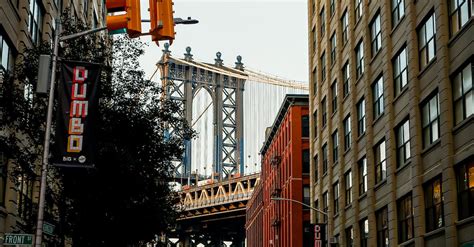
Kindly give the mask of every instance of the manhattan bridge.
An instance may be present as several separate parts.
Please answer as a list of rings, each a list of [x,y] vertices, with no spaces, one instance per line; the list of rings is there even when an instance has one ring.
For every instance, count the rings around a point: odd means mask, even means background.
[[[304,82],[292,81],[247,68],[242,61],[242,57],[238,56],[234,66],[225,66],[221,53],[217,52],[216,57],[212,63],[201,62],[193,58],[190,47],[187,48],[183,58],[174,57],[169,49],[169,45],[165,44],[165,49],[155,72],[159,71],[165,92],[163,96],[176,101],[182,109],[183,116],[197,133],[192,140],[185,141],[185,152],[183,158],[175,163],[175,177],[176,187],[181,197],[182,210],[176,226],[166,240],[170,246],[244,246],[245,238],[245,210],[247,202],[251,197],[254,188],[259,185],[260,158],[259,151],[265,139],[266,128],[272,126],[275,117],[286,94],[308,94],[308,84]],[[172,134],[172,125],[169,132]]]

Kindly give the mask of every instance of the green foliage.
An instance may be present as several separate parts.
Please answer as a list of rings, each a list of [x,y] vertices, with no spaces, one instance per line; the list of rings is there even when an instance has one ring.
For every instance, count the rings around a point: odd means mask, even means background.
[[[175,103],[162,99],[162,89],[157,83],[144,79],[144,72],[139,68],[138,57],[143,54],[144,44],[137,40],[119,36],[114,37],[113,41],[104,35],[96,34],[64,42],[61,47],[60,55],[63,59],[93,62],[103,64],[100,84],[99,117],[98,121],[96,167],[88,169],[50,167],[50,187],[48,197],[50,208],[57,208],[56,217],[59,235],[71,237],[75,246],[123,246],[145,242],[153,239],[154,235],[166,230],[176,217],[175,206],[178,199],[169,187],[168,182],[173,170],[172,160],[181,158],[184,149],[183,138],[190,138],[193,133],[185,120],[178,117],[180,109]],[[25,48],[14,75],[5,85],[4,95],[5,117],[0,120],[0,127],[11,130],[0,135],[1,147],[21,170],[34,164],[39,165],[41,160],[46,110],[46,96],[35,96],[31,101],[23,96],[24,85],[35,85],[39,53],[51,53],[50,45],[45,44],[38,47]],[[63,35],[75,33],[88,29],[84,24],[63,17]],[[176,135],[165,137],[168,126],[173,126]]]

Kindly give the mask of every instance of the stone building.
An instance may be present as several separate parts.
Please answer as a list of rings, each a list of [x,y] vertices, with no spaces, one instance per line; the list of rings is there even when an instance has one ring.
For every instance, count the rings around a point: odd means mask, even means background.
[[[312,213],[312,222],[328,222],[328,242],[344,246],[461,246],[474,241],[474,140],[472,81],[474,62],[474,5],[473,1],[426,0],[387,0],[381,1],[359,0],[308,0],[308,35],[310,86],[311,191],[312,205],[328,212],[330,216]]]

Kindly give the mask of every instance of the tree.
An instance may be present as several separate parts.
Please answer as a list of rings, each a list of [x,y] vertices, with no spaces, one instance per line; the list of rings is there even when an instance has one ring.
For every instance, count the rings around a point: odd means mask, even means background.
[[[184,150],[183,139],[192,137],[193,133],[184,119],[179,118],[177,112],[181,110],[174,102],[162,98],[162,90],[160,85],[144,78],[144,72],[139,68],[138,57],[143,54],[144,44],[137,40],[119,36],[112,41],[101,35],[93,35],[72,40],[64,43],[60,52],[62,58],[93,62],[104,64],[100,84],[99,117],[98,121],[96,166],[91,169],[65,168],[52,168],[50,176],[51,192],[56,193],[51,199],[52,208],[56,208],[61,234],[71,236],[74,246],[124,246],[148,241],[171,225],[176,215],[175,207],[177,198],[167,183],[173,172],[172,160],[180,159]],[[25,158],[22,144],[25,135],[34,137],[28,139],[28,149],[36,150],[44,134],[45,98],[37,97],[33,101],[33,107],[26,99],[24,104],[20,102],[8,103],[6,120],[0,123],[10,128],[10,134],[0,137],[4,140],[10,140],[3,149],[8,150],[9,157],[18,164],[39,164],[40,152],[34,151]],[[33,69],[37,67],[37,55],[48,46],[25,49],[23,54],[25,58],[18,64],[14,78],[8,85],[9,94],[6,98],[13,99],[21,95],[22,87],[13,81],[20,81],[34,84],[36,75]],[[63,17],[63,35],[79,32],[88,29],[84,24]],[[173,125],[173,136],[166,135],[169,128]],[[28,107],[32,108],[32,114],[26,114]]]

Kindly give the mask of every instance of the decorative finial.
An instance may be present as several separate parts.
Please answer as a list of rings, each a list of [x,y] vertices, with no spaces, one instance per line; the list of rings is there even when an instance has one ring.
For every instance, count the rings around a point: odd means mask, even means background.
[[[217,52],[216,55],[217,58],[215,60],[215,65],[220,66],[224,65],[223,64],[223,60],[221,58],[222,55],[221,52]]]
[[[187,46],[189,47],[186,47],[186,53],[184,54],[185,56],[185,60],[187,61],[191,61],[193,56],[191,53],[191,47]]]
[[[242,61],[242,56],[238,55],[236,59],[237,59],[237,62],[234,64],[236,65],[235,68],[241,70],[245,69],[244,68]]]
[[[169,43],[165,43],[164,46],[163,54],[164,53],[166,55],[170,55],[171,53],[170,49],[169,51],[169,45],[170,47]]]

